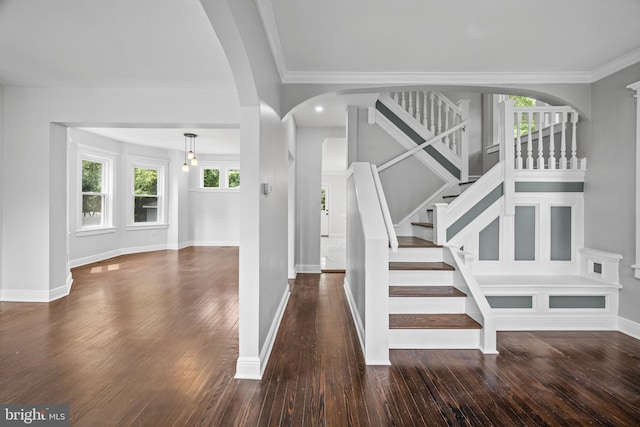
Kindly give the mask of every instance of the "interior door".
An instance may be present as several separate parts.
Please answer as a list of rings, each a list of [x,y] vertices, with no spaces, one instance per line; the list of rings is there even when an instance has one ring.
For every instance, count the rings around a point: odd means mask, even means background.
[[[330,185],[322,185],[321,190],[321,236],[329,236],[329,197]]]

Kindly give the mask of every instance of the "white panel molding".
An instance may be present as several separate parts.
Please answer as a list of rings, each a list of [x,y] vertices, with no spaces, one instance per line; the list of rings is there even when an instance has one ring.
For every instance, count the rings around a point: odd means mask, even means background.
[[[13,302],[49,302],[50,295],[48,290],[33,290],[11,289],[2,289],[1,294],[0,301]]]
[[[345,293],[347,300],[352,316],[356,329],[362,352],[365,353],[364,338],[364,333],[365,331],[363,322],[361,318],[357,309],[353,295],[352,296],[350,285],[345,277],[343,288],[344,286]]]
[[[640,340],[640,324],[625,318],[619,317],[618,320],[618,331],[637,339]]]

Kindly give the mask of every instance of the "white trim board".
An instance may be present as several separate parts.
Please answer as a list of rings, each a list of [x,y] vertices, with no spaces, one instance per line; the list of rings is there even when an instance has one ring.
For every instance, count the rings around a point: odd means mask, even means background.
[[[619,317],[618,320],[618,331],[634,338],[640,340],[640,324],[625,318]]]
[[[284,313],[290,296],[290,291],[288,282],[285,290],[264,343],[260,353],[259,357],[238,357],[236,364],[236,372],[234,378],[239,379],[261,380],[267,365],[277,334]]]
[[[356,329],[362,352],[365,353],[364,338],[365,329],[362,320],[359,315],[349,284],[346,278],[345,278],[343,286],[345,291],[345,294],[351,313]]]
[[[296,264],[295,267],[295,271],[298,273],[315,273],[320,274],[321,272],[321,268],[320,264],[307,265],[305,264]]]

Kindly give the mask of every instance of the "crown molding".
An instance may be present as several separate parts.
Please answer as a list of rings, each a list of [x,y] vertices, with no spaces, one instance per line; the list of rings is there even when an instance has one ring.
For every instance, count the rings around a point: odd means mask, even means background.
[[[286,66],[281,42],[271,0],[255,0],[281,80],[282,84],[361,84],[384,85],[474,85],[535,84],[591,84],[640,61],[640,48],[627,53],[590,71],[560,72],[345,72],[323,71],[289,71]]]
[[[322,72],[286,71],[282,83],[301,84],[346,84],[405,85],[461,85],[524,84],[536,83],[549,84],[587,84],[592,82],[590,72],[558,72],[554,73],[536,72],[532,73],[510,72],[384,72]]]
[[[607,63],[599,67],[592,72],[592,82],[595,82],[610,75],[636,63],[640,62],[640,47]]]
[[[287,73],[284,58],[281,42],[280,40],[275,17],[271,0],[256,0],[257,8],[262,21],[271,50],[281,81],[284,82],[286,73]]]

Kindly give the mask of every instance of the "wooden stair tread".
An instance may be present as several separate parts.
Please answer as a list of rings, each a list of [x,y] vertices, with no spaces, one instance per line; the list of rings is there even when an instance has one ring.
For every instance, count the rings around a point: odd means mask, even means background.
[[[429,228],[433,228],[433,224],[428,222],[412,222],[411,225],[419,226]]]
[[[400,248],[441,248],[442,246],[436,244],[431,241],[423,239],[413,236],[397,236],[398,242]]]
[[[466,297],[466,294],[452,286],[389,286],[389,296],[392,297]]]
[[[389,317],[389,328],[392,329],[481,329],[482,326],[466,314],[391,314]]]
[[[455,270],[455,268],[448,264],[443,262],[389,262],[389,270],[432,270],[441,271],[439,270],[450,271]]]

